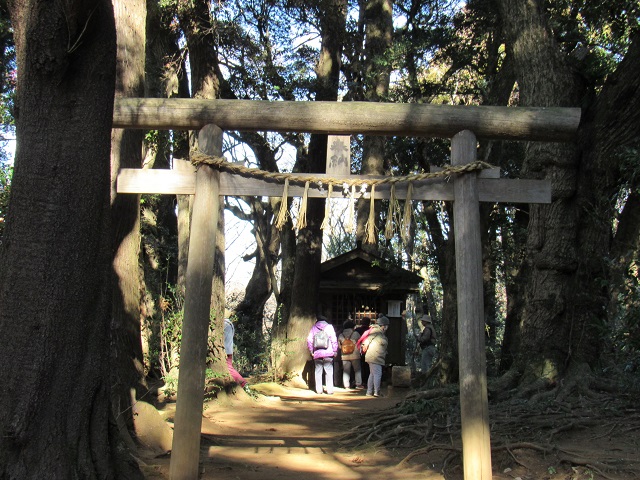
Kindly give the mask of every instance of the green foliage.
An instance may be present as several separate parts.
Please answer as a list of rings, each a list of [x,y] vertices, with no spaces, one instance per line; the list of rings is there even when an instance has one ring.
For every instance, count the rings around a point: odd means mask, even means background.
[[[572,0],[557,0],[547,3],[548,12],[551,26],[559,46],[569,55],[569,59],[589,82],[589,87],[598,91],[608,76],[614,71],[629,46],[631,32],[640,27],[640,6],[636,0],[607,0],[595,2],[576,2]]]
[[[324,236],[324,249],[328,259],[334,258],[355,248],[356,243],[355,234],[351,234],[344,232],[344,229],[336,229],[332,229],[332,234]]]
[[[149,148],[157,148],[158,144],[159,135],[159,131],[157,130],[150,130],[145,133],[144,142],[144,144]]]
[[[175,286],[168,286],[168,296],[160,298],[160,310],[161,314],[160,333],[160,355],[158,359],[161,373],[166,382],[172,371],[176,369],[179,365],[179,356],[182,333],[182,327],[184,316],[184,295]]]
[[[640,192],[640,143],[639,141],[635,148],[626,148],[619,154],[620,164],[620,175],[622,182],[621,190],[618,195],[618,197],[625,196],[628,191],[632,189],[636,192]]]
[[[234,343],[235,347],[234,356],[234,365],[239,372],[250,373],[267,371],[269,367],[269,352],[271,341],[271,330],[261,331],[254,330],[248,331],[236,328]]]
[[[281,371],[280,366],[282,362],[282,357],[289,356],[295,352],[289,349],[291,344],[297,344],[305,339],[298,338],[286,339],[283,340],[274,338],[270,344],[270,347],[268,352],[270,363],[269,376],[271,380],[276,382],[287,380],[287,372]]]
[[[617,280],[615,285],[610,285],[608,279],[605,286],[615,293],[615,298],[611,298],[615,305],[615,313],[610,320],[613,326],[612,339],[613,350],[617,365],[621,366],[625,372],[640,372],[640,252],[630,244],[626,251],[621,252],[621,258],[611,259],[611,268],[616,268],[622,261],[624,268],[620,269],[622,277]],[[621,186],[613,199],[618,216],[613,222],[612,228],[614,232],[618,229],[618,220],[624,208],[633,208],[633,205],[627,205],[630,200],[630,195],[640,193],[640,150],[636,148],[629,148],[620,153]]]
[[[14,117],[16,84],[17,73],[16,68],[15,46],[13,38],[13,33],[8,12],[5,5],[0,11],[0,118],[1,129],[4,133],[15,125]]]
[[[2,241],[8,207],[9,203],[11,179],[13,172],[13,167],[1,161],[0,162],[0,242]]]
[[[178,377],[173,373],[168,374],[163,376],[164,385],[163,388],[164,394],[168,397],[170,397],[177,394],[178,388]]]
[[[207,368],[205,372],[205,379],[208,380],[223,378],[227,375],[216,372],[209,368]]]
[[[141,207],[141,232],[144,251],[150,255],[152,251],[154,259],[151,262],[159,262],[156,269],[163,272],[164,277],[168,275],[174,264],[177,259],[177,239],[175,234],[170,231],[167,225],[168,221],[163,222],[158,220],[159,215],[163,215],[167,207],[162,205],[162,196],[158,194],[143,194],[140,199]],[[169,282],[173,280],[170,276],[165,279]]]

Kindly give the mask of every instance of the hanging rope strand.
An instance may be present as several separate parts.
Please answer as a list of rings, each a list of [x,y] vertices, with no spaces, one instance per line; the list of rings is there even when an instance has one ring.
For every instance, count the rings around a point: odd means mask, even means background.
[[[348,215],[347,223],[345,227],[346,232],[350,234],[354,232],[355,214],[355,204],[356,186],[352,184],[349,198]]]
[[[289,180],[285,179],[283,194],[281,201],[280,207],[276,221],[275,225],[278,230],[282,230],[287,220],[288,216],[288,194]]]
[[[301,200],[300,208],[298,214],[297,229],[300,230],[306,227],[307,225],[306,217],[307,209],[308,194],[310,183],[306,181],[303,196]]]
[[[387,217],[385,227],[385,239],[390,240],[394,235],[394,213],[398,206],[397,204],[395,184],[392,184],[390,193],[389,204],[387,213]]]
[[[412,216],[412,197],[413,185],[410,181],[407,186],[407,191],[404,208],[401,229],[401,236],[404,243],[406,244],[409,242]]]
[[[329,233],[330,229],[331,205],[331,199],[333,191],[333,184],[329,183],[327,197],[325,201],[325,213],[323,221],[321,227],[322,230],[327,230]]]
[[[375,183],[372,187],[370,198],[370,203],[369,216],[365,228],[364,243],[367,243],[371,244],[375,243],[375,205]]]

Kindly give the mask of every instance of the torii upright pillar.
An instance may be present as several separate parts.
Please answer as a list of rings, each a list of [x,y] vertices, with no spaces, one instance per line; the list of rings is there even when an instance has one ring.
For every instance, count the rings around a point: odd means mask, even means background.
[[[201,433],[210,306],[215,259],[216,232],[219,210],[220,172],[212,168],[199,168],[196,173],[195,193],[190,234],[181,347],[180,354],[179,394],[177,399],[169,477],[173,480],[192,480],[198,478]],[[222,156],[222,130],[214,125],[207,125],[200,130],[198,138],[199,149],[207,155]]]
[[[454,177],[454,231],[456,258],[458,333],[459,377],[463,455],[463,468],[465,479],[490,480],[492,476],[487,387],[484,322],[481,232],[477,174],[467,174]],[[452,166],[469,164],[476,161],[476,136],[466,129],[452,137],[451,154]]]

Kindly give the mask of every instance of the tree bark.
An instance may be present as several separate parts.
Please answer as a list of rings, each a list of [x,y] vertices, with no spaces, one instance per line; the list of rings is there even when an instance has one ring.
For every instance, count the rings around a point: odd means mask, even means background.
[[[236,332],[239,333],[237,345],[249,358],[250,364],[255,365],[260,363],[259,355],[265,350],[263,331],[264,327],[264,308],[271,295],[275,293],[276,301],[280,302],[275,270],[280,257],[280,236],[286,232],[279,232],[274,223],[274,211],[279,211],[281,199],[272,196],[263,202],[260,198],[247,197],[243,200],[251,206],[251,214],[246,214],[239,209],[227,206],[238,218],[250,221],[253,225],[253,232],[256,243],[256,249],[251,255],[244,258],[244,260],[254,259],[255,264],[251,277],[246,285],[244,297],[234,310],[238,320]],[[261,169],[273,172],[278,171],[276,152],[263,135],[253,132],[241,132],[240,136],[251,148]]]
[[[503,240],[505,279],[505,288],[507,300],[505,326],[501,351],[500,373],[506,373],[513,365],[519,349],[521,317],[524,299],[524,285],[520,280],[528,275],[520,269],[527,267],[523,260],[524,252],[523,247],[526,243],[526,231],[529,218],[527,209],[519,208],[514,211],[511,231],[504,235]]]
[[[287,325],[287,341],[291,343],[287,347],[281,370],[293,374],[296,380],[300,379],[309,356],[305,339],[321,308],[318,304],[318,297],[322,248],[322,232],[320,228],[324,214],[324,200],[308,198],[307,207],[307,226],[299,230],[297,239],[295,265],[289,319]],[[326,100],[337,100],[342,47],[346,18],[346,2],[342,0],[328,0],[322,3],[320,16],[322,41],[321,54],[316,67],[316,99],[321,101]],[[327,140],[326,135],[312,135],[307,159],[308,165],[303,171],[310,172],[325,172]]]
[[[552,183],[553,205],[532,205],[530,211],[527,263],[531,265],[521,270],[530,274],[525,280],[525,295],[519,355],[520,361],[527,369],[529,378],[545,377],[556,381],[564,370],[568,354],[567,343],[571,322],[567,294],[568,281],[577,268],[576,235],[576,211],[573,201],[575,193],[578,162],[575,145],[535,143],[528,145],[522,175],[550,179]],[[580,86],[554,41],[538,1],[524,3],[511,0],[500,0],[499,4],[507,42],[507,54],[512,57],[520,92],[519,104],[542,106],[571,106],[579,104]]]
[[[146,393],[145,370],[141,339],[141,283],[142,273],[140,267],[140,195],[116,194],[117,175],[120,168],[142,168],[142,153],[143,131],[133,130],[113,129],[111,145],[111,188],[112,228],[114,236],[112,336],[111,347],[113,367],[111,376],[113,409],[123,436],[135,435],[131,389],[135,390],[136,397],[140,398]],[[146,5],[145,0],[125,1],[116,0],[113,4],[117,31],[117,58],[116,97],[138,97],[144,95]]]
[[[0,395],[0,478],[143,478],[120,443],[112,414],[109,390],[109,342],[111,291],[110,204],[110,141],[115,77],[116,37],[112,2],[66,2],[64,12],[59,3],[40,1],[10,1],[9,6],[15,34],[19,74],[16,102],[18,143],[12,187],[12,199],[0,259],[0,332],[4,343],[0,357],[7,379]]]
[[[631,345],[640,345],[640,327],[635,313],[639,311],[638,305],[637,286],[640,281],[634,271],[634,263],[640,259],[640,194],[638,190],[631,191],[619,219],[619,224],[613,241],[611,257],[613,261],[611,269],[610,299],[608,311],[608,318],[610,326],[615,331],[629,332]]]
[[[193,2],[181,4],[178,11],[181,26],[185,34],[188,48],[191,71],[191,89],[193,98],[216,99],[220,97],[220,78],[222,77],[215,52],[216,43],[214,36],[209,8],[209,0],[197,0]],[[218,217],[218,231],[216,235],[216,245],[211,246],[216,249],[214,272],[211,301],[212,322],[209,334],[209,342],[210,354],[208,359],[209,367],[215,372],[224,374],[228,372],[222,334],[225,306],[225,237],[224,208],[221,201]],[[195,136],[192,140],[193,146],[197,146]]]
[[[425,203],[425,213],[428,226],[433,242],[443,293],[443,298],[441,332],[439,340],[439,362],[438,381],[444,384],[458,381],[458,352],[457,303],[457,295],[454,232],[453,225],[450,221],[450,228],[445,238],[435,203]],[[446,204],[447,218],[452,219],[451,204]]]
[[[163,20],[166,14],[158,3],[148,0],[147,4],[146,79],[145,96],[149,98],[189,98],[189,90],[186,61],[179,44],[181,32],[170,25],[164,25]],[[167,263],[168,275],[162,280],[175,286],[177,295],[181,296],[180,301],[184,298],[184,292],[188,253],[190,216],[193,200],[192,195],[177,195],[176,198],[162,196],[159,201],[158,223],[160,228],[164,227],[173,235],[177,235],[178,251],[177,260],[172,256]],[[173,130],[173,143],[165,150],[163,141],[158,142],[159,154],[166,153],[167,164],[154,162],[154,168],[169,168],[169,147],[173,148],[172,155],[176,159],[188,159],[189,149],[188,132]],[[168,135],[169,131],[158,131],[159,140]],[[162,290],[166,296],[166,287]]]
[[[162,9],[159,3],[147,0],[147,13],[145,83],[145,97],[158,98],[181,96],[187,98],[189,90],[185,70],[184,60],[180,54],[179,37],[176,31],[163,23]],[[157,304],[160,297],[167,294],[167,286],[184,286],[184,277],[186,269],[186,260],[188,253],[188,240],[179,245],[178,259],[173,255],[163,255],[158,251],[159,258],[153,265],[147,262],[147,269],[144,274],[148,289],[153,293],[154,306],[148,309],[147,315],[153,315],[159,308]],[[158,130],[155,144],[150,148],[155,148],[151,162],[147,166],[145,158],[145,166],[157,169],[170,169],[172,158],[186,159],[188,155],[188,144],[183,140],[186,132],[174,131]],[[154,236],[153,241],[164,247],[172,248],[178,237],[176,204],[181,202],[174,197],[164,194],[158,198],[156,213],[158,232],[168,232],[167,236]],[[188,206],[192,195],[184,195],[185,202]],[[179,206],[178,211],[187,211],[187,232],[189,208],[183,209]],[[147,276],[150,273],[155,278],[149,282]],[[177,290],[184,293],[184,287]],[[180,250],[186,243],[186,248]]]
[[[247,353],[251,364],[260,364],[259,355],[264,349],[263,343],[264,311],[266,303],[274,291],[275,283],[275,269],[280,247],[279,235],[272,224],[273,212],[269,207],[265,209],[263,204],[259,199],[248,200],[252,207],[252,214],[256,243],[256,248],[253,256],[255,263],[253,273],[246,286],[244,298],[238,305],[235,310],[238,321],[237,331],[246,334],[239,336],[243,339],[237,342],[238,347]]]
[[[393,25],[392,14],[394,2],[387,0],[368,1],[364,7],[365,35],[365,44],[364,53],[366,60],[364,76],[364,99],[370,102],[378,102],[386,100],[389,89],[391,65],[387,58],[392,45]],[[385,166],[385,151],[386,137],[366,136],[363,140],[363,149],[362,174],[384,175]],[[378,253],[376,225],[366,227],[370,216],[371,202],[360,198],[357,202],[357,220],[356,241],[364,250],[374,254]],[[381,206],[378,200],[374,205],[375,211],[374,218],[378,220]],[[368,238],[373,230],[374,238]]]
[[[581,167],[579,171],[576,205],[579,212],[577,226],[579,267],[569,287],[571,305],[577,306],[570,338],[574,359],[593,365],[598,358],[605,344],[604,337],[612,312],[607,312],[607,307],[614,298],[615,288],[624,285],[624,277],[620,276],[621,269],[629,270],[633,258],[626,255],[630,252],[634,252],[632,240],[635,236],[636,254],[638,242],[638,224],[633,225],[633,220],[638,218],[638,194],[630,194],[621,216],[617,231],[613,230],[613,219],[616,215],[616,200],[629,182],[623,167],[625,157],[637,149],[640,124],[640,33],[636,32],[631,38],[631,43],[625,56],[614,74],[609,76],[597,100],[586,109],[580,135],[580,151]],[[631,249],[625,250],[622,246],[626,244]]]
[[[508,41],[507,53],[514,58],[522,105],[555,106],[587,105],[580,130],[578,143],[565,145],[538,143],[527,146],[524,174],[548,178],[552,181],[553,203],[548,206],[535,205],[531,207],[525,271],[525,301],[521,322],[521,342],[519,346],[519,364],[526,372],[525,379],[540,378],[555,381],[561,377],[572,362],[586,362],[592,365],[598,359],[602,343],[600,338],[608,299],[601,280],[608,278],[607,266],[600,260],[606,257],[610,247],[612,209],[607,200],[617,184],[619,164],[612,153],[636,141],[638,128],[638,79],[637,34],[615,75],[610,76],[596,102],[591,105],[583,83],[555,43],[540,3],[501,0],[500,4]]]

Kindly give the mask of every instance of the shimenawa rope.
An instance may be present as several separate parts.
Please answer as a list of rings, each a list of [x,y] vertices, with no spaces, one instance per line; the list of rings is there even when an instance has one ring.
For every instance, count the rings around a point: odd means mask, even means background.
[[[355,186],[371,186],[371,203],[363,241],[367,243],[374,243],[376,238],[374,199],[376,185],[391,184],[391,194],[389,210],[385,232],[387,239],[393,230],[390,223],[396,209],[400,209],[395,194],[395,185],[399,183],[408,182],[407,191],[400,230],[402,241],[407,242],[410,235],[412,182],[429,179],[463,174],[494,167],[484,161],[477,161],[464,165],[448,166],[437,172],[433,172],[400,176],[387,176],[380,178],[345,178],[319,177],[312,174],[301,174],[270,172],[254,168],[249,168],[237,163],[230,163],[223,157],[208,156],[194,149],[191,153],[191,163],[197,167],[204,164],[216,167],[220,170],[249,177],[284,181],[284,190],[280,209],[276,221],[276,228],[281,229],[284,225],[288,217],[288,188],[290,183],[303,183],[305,188],[298,215],[297,229],[306,227],[306,203],[310,182],[329,184],[328,203],[333,190],[333,184],[342,184],[344,190],[350,188],[350,211],[353,216],[355,196]],[[328,218],[325,218],[320,228],[327,228],[329,224]],[[330,213],[330,208],[325,208],[325,217]],[[352,224],[354,218],[349,218],[347,225]]]

